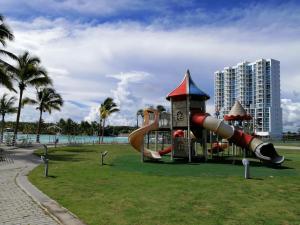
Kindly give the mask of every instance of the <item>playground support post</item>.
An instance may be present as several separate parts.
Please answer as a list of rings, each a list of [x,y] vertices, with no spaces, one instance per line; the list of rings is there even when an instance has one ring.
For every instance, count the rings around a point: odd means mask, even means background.
[[[158,131],[155,131],[155,151],[159,150],[158,149]]]
[[[144,140],[143,140],[140,147],[141,149],[140,148],[141,156],[141,162],[144,162]]]
[[[187,95],[187,121],[188,129],[187,133],[188,145],[189,161],[191,164],[192,160],[192,154],[191,147],[190,132],[190,118],[191,120],[190,116],[191,118],[190,105],[190,96]]]
[[[173,131],[173,103],[172,98],[170,99],[171,105],[171,119],[170,123],[171,133],[171,146],[174,146]],[[175,160],[174,159],[174,147],[173,148],[171,151],[171,161]]]
[[[210,147],[211,151],[210,156],[211,160],[213,157],[212,153],[213,139],[213,133],[210,129],[209,133],[210,131]]]
[[[207,144],[207,131],[205,128],[202,133],[202,137],[203,143],[202,142],[203,147],[202,145],[203,148],[205,160],[206,162],[208,159]]]

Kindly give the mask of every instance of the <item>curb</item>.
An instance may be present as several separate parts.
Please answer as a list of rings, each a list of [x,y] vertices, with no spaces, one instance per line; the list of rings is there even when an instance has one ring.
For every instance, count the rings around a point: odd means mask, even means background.
[[[65,225],[86,225],[85,223],[80,220],[77,216],[72,213],[67,209],[59,205],[57,202],[46,195],[36,187],[32,184],[29,181],[27,176],[32,169],[33,169],[40,164],[42,164],[40,162],[36,161],[36,163],[30,165],[23,168],[17,175],[15,179],[17,185],[28,195],[39,205],[55,220],[59,223]]]

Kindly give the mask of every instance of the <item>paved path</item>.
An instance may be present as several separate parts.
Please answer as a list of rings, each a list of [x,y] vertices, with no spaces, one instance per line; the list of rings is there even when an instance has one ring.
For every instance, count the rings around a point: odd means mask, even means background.
[[[0,161],[0,225],[58,225],[59,223],[55,220],[30,197],[22,190],[16,182],[16,179],[19,173],[23,171],[26,168],[32,168],[39,163],[37,157],[33,158],[31,154],[33,150],[21,149],[17,149],[13,150],[7,150],[10,154],[5,161]]]

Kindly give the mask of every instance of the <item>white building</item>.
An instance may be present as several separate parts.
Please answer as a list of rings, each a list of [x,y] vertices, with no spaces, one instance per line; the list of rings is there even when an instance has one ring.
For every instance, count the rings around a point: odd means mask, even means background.
[[[256,135],[270,136],[272,138],[280,138],[282,135],[282,110],[280,104],[280,62],[273,59],[259,59],[252,63],[244,62],[239,63],[235,66],[229,67],[225,67],[223,71],[215,71],[215,107],[220,113],[221,117],[228,113],[236,100],[239,100],[242,105],[246,110],[253,117],[253,121]]]

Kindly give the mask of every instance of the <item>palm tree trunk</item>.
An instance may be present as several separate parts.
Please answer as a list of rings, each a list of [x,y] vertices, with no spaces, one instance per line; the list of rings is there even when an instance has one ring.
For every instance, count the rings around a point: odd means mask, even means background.
[[[21,111],[22,103],[23,89],[20,89],[19,99],[18,108],[16,122],[14,133],[12,144],[15,145],[16,141],[17,135],[19,124],[20,115]]]
[[[102,119],[100,119],[99,124],[99,129],[98,133],[99,141],[99,145],[101,142],[101,138],[102,124]]]
[[[137,115],[136,120],[136,126],[138,129],[138,124],[139,120],[138,122],[139,115]]]
[[[4,117],[5,119],[5,114],[2,114],[1,130],[1,136],[0,143],[3,143],[3,137],[5,122]]]
[[[40,110],[40,115],[39,119],[37,132],[36,141],[38,143],[40,143],[40,132],[41,128],[42,116],[42,110]]]
[[[103,120],[102,129],[101,142],[103,145],[104,134],[105,120],[104,118]]]

